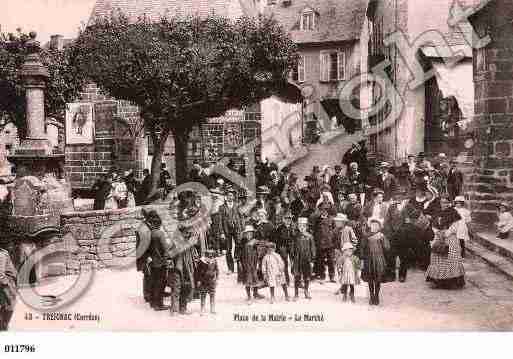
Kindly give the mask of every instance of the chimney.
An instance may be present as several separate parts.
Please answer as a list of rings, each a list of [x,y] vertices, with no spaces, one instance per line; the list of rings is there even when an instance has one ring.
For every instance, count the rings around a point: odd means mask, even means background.
[[[63,49],[64,39],[62,35],[52,35],[50,38],[50,48],[55,50],[62,51]]]

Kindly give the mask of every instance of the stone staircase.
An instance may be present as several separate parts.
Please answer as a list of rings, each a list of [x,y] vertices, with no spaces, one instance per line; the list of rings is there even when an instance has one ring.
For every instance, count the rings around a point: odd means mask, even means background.
[[[320,141],[316,144],[312,144],[304,146],[306,148],[305,155],[292,161],[288,164],[291,168],[291,171],[295,172],[298,176],[300,184],[303,183],[304,177],[310,174],[312,170],[312,167],[316,165],[320,167],[324,165],[328,165],[333,168],[335,165],[340,164],[343,156],[346,151],[350,149],[353,143],[363,139],[361,132],[349,135],[343,130],[337,131],[329,131],[322,134]]]
[[[490,229],[483,229],[478,231],[472,240],[466,244],[468,251],[481,258],[487,263],[494,268],[511,279],[513,279],[513,239],[505,239],[503,240],[496,238],[496,234]]]

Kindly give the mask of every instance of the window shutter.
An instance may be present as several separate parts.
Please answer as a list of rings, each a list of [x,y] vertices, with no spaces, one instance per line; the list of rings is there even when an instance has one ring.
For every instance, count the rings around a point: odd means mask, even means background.
[[[324,52],[320,52],[320,81],[325,82],[329,81],[329,53]]]
[[[337,79],[340,80],[344,80],[346,79],[346,75],[345,71],[346,67],[346,61],[345,52],[341,51],[339,51],[338,54],[337,59],[338,57],[338,74]]]
[[[303,82],[305,81],[306,69],[306,57],[303,55],[302,55],[299,60],[297,74],[298,72],[298,82]]]

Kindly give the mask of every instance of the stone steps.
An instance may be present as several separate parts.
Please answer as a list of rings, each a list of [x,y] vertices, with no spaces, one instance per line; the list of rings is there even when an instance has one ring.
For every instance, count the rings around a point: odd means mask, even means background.
[[[473,240],[466,243],[466,247],[468,251],[484,260],[488,264],[511,279],[513,280],[513,240],[509,240],[512,244],[511,249],[503,245],[496,240],[492,239],[492,234],[485,234],[479,233],[475,235]]]

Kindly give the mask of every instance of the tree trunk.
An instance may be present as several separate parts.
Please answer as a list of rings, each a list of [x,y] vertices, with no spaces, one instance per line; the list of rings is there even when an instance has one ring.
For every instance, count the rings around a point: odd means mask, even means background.
[[[187,173],[187,156],[188,142],[190,133],[190,129],[174,129],[173,133],[175,145],[175,159],[176,181],[177,185],[179,185],[187,182],[188,178]]]
[[[161,169],[161,165],[166,142],[169,135],[169,130],[165,130],[161,133],[160,138],[157,138],[156,134],[152,134],[153,146],[153,155],[151,167],[151,183],[152,185],[150,193],[148,197],[150,199],[155,198],[156,193],[157,193],[160,180]]]

